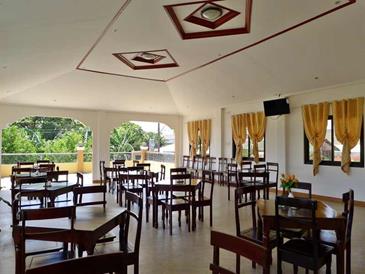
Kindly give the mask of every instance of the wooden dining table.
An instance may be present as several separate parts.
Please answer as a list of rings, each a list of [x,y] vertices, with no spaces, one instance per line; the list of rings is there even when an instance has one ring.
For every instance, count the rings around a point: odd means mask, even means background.
[[[26,196],[39,198],[42,202],[46,198],[49,198],[48,207],[54,207],[56,198],[59,196],[73,191],[73,190],[77,185],[77,183],[59,182],[52,182],[51,185],[47,185],[45,182],[35,183],[25,184],[20,187],[20,185],[15,186],[11,190],[11,196],[13,201],[16,194],[21,191],[27,194],[24,196]],[[42,203],[41,206],[46,206]]]
[[[37,233],[30,239],[36,240],[73,243],[77,245],[80,251],[86,251],[88,255],[92,255],[96,244],[99,238],[100,238],[116,227],[121,225],[124,213],[126,212],[126,208],[116,207],[108,207],[104,208],[99,206],[82,206],[80,207],[76,207],[76,217],[74,223],[74,230],[70,230],[70,221],[60,220],[55,219],[51,220],[33,221],[27,222],[26,231],[28,234]],[[16,268],[16,274],[24,274],[24,269],[22,269],[22,260],[24,260],[24,246],[22,246],[21,236],[21,225],[15,225],[13,228],[13,236],[15,248]],[[57,232],[62,230],[62,233],[50,233],[53,232]],[[124,243],[120,242],[120,246]]]
[[[165,193],[169,191],[170,190],[171,182],[169,179],[165,179],[155,183],[155,187],[151,189],[156,193],[165,192]],[[179,185],[185,185],[187,191],[192,190],[192,199],[195,199],[196,189],[197,191],[200,187],[201,180],[199,179],[195,178],[191,179],[191,184],[185,184],[184,182],[180,183],[176,183]],[[157,195],[153,195],[154,199],[153,204],[153,217],[152,215],[153,221],[153,226],[158,229],[158,201],[155,199],[159,196]],[[192,211],[192,230],[194,231],[196,227],[196,212]]]
[[[331,207],[322,201],[317,201],[316,219],[319,229],[328,230],[332,230],[336,232],[336,234],[339,246],[338,252],[336,258],[337,270],[337,274],[344,274],[344,246],[345,240],[346,218],[344,217]],[[269,247],[270,243],[270,230],[275,230],[275,200],[266,200],[258,199],[257,203],[259,218],[258,223],[259,231],[263,231],[262,239],[265,247]],[[303,228],[296,222],[291,222],[290,218],[296,219],[311,218],[310,214],[304,210],[299,210],[291,208],[282,208],[280,214],[289,217],[289,218],[282,220],[284,227],[293,228]],[[271,258],[271,253],[267,255]]]

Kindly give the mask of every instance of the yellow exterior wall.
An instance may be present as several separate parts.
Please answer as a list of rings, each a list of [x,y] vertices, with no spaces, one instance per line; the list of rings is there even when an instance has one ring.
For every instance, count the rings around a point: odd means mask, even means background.
[[[78,172],[78,163],[76,162],[72,162],[74,163],[55,163],[59,168],[61,170],[68,170],[70,174],[71,173],[75,173]],[[0,171],[1,177],[7,177],[11,175],[11,169],[13,165],[7,165],[3,164],[1,165],[0,166]],[[91,173],[92,171],[92,162],[84,162],[83,165],[83,169],[80,171],[83,173]]]

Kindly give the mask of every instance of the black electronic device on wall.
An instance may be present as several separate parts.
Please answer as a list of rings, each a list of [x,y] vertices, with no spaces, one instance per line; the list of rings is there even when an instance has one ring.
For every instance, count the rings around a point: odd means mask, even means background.
[[[277,115],[288,114],[290,113],[290,109],[289,105],[288,100],[287,98],[281,98],[279,99],[278,99],[266,101],[263,102],[264,106],[265,117],[266,116],[273,116]]]

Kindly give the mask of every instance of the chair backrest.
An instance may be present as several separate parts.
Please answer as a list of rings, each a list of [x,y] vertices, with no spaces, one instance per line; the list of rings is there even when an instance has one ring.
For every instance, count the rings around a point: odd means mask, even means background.
[[[127,204],[127,210],[125,215],[124,213],[124,218],[120,227],[120,235],[121,251],[132,253],[128,249],[128,244],[130,241],[129,237],[130,233],[129,233],[131,218],[136,222],[136,229],[134,229],[135,233],[134,232],[135,238],[132,252],[138,258],[139,254],[142,222],[142,218],[143,202],[142,198],[136,194],[126,191],[125,197]],[[133,211],[132,209],[132,204],[134,209],[136,207],[137,211]]]
[[[278,183],[279,173],[279,164],[274,162],[267,162],[266,165],[266,170],[270,173],[270,177],[272,177],[268,180],[272,182]],[[272,178],[274,179],[271,179]]]
[[[219,157],[218,160],[218,171],[222,172],[227,170],[228,159],[223,157]]]
[[[25,167],[25,166],[33,168],[34,166],[34,162],[17,162],[17,166],[20,167]]]
[[[147,185],[148,183],[148,177],[146,172],[142,172],[144,173],[136,174],[119,174],[119,182],[124,185],[124,186],[127,190],[130,189],[140,186],[141,184],[143,185]]]
[[[81,186],[79,186],[74,188],[73,193],[73,198],[74,206],[79,206],[98,205],[103,205],[103,207],[105,207],[107,202],[106,201],[106,184],[101,185]],[[92,194],[92,200],[84,201],[83,200],[85,194]],[[102,198],[103,199],[97,199],[97,195],[95,194],[101,194]]]
[[[265,172],[266,174],[266,164],[255,164],[254,167],[254,179],[253,177],[254,182],[262,181],[266,181],[265,182],[269,179],[267,177],[263,176]]]
[[[250,161],[241,161],[240,166],[240,170],[243,171],[251,171],[252,167],[252,162]]]
[[[203,198],[205,197],[212,201],[213,200],[214,188],[214,180],[210,179],[208,179],[202,178],[202,180],[199,186],[198,196],[199,198]]]
[[[68,182],[68,178],[69,172],[66,170],[62,171],[47,171],[47,181],[60,182]]]
[[[352,227],[353,222],[354,206],[354,192],[351,188],[349,191],[343,194],[343,198],[342,198],[344,205],[344,210],[342,214],[345,218],[346,216],[346,234],[345,232],[346,242],[351,241]]]
[[[308,195],[308,199],[312,199],[312,185],[311,183],[303,182],[299,182],[293,187],[291,188],[293,189],[297,189],[306,190]]]
[[[36,163],[37,165],[42,164],[51,163],[51,161],[49,160],[37,160]]]
[[[214,248],[213,255],[213,263],[210,264],[210,269],[213,274],[235,274],[235,273],[221,266],[219,257],[220,249],[226,250],[234,253],[240,256],[242,256],[262,266],[264,274],[269,274],[270,268],[270,261],[267,250],[264,246],[259,245],[251,241],[247,240],[220,232],[215,231],[211,231],[211,244]]]
[[[170,176],[174,174],[182,174],[187,173],[187,168],[183,167],[184,168],[171,168],[170,171]]]
[[[256,195],[257,189],[255,186],[245,186],[247,187],[242,187],[236,188],[235,193],[235,212],[236,230],[237,236],[240,236],[242,230],[241,227],[240,209],[246,207],[251,207],[251,215],[252,227],[255,231],[257,227],[256,199]],[[246,197],[247,195],[247,199],[246,201]],[[245,198],[242,197],[245,196]],[[245,201],[242,200],[245,199]]]
[[[12,169],[12,173],[13,175],[20,174],[26,174],[30,176],[31,174],[34,170],[32,167],[21,167],[13,166]]]
[[[161,163],[160,176],[160,180],[165,180],[166,176],[166,166],[162,164]]]
[[[91,274],[120,273],[127,274],[122,270],[127,268],[127,254],[120,252],[113,253],[98,255],[90,256],[79,258],[66,260],[58,263],[50,264],[30,269],[29,269],[24,273],[28,274],[69,274]]]
[[[319,229],[318,229],[316,217],[317,201],[306,199],[291,198],[278,196],[277,195],[275,205],[275,211],[276,233],[277,239],[280,239],[282,234],[282,230],[289,227],[293,227],[295,228],[300,227],[308,230],[311,236],[312,242],[312,249],[311,253],[315,259],[319,257],[319,248],[320,244],[319,237]],[[294,214],[296,213],[300,214],[301,218],[293,218],[293,208],[296,208]],[[278,241],[278,249],[280,250],[283,241]],[[287,224],[290,223],[290,226]]]
[[[212,171],[215,163],[216,162],[216,158],[214,157],[207,156],[203,158],[203,170],[205,170]]]
[[[39,164],[39,171],[42,172],[47,172],[54,171],[55,169],[55,164],[53,163],[48,163],[46,164]]]
[[[208,170],[203,170],[202,173],[202,180],[212,180],[213,178],[213,176],[212,171]]]
[[[139,163],[138,162],[137,167],[143,167],[144,170],[150,171],[151,164],[149,163]]]
[[[238,168],[238,165],[235,163],[231,163],[227,164],[227,171],[230,172],[237,172]]]
[[[182,183],[186,184],[191,185],[191,183],[192,175],[189,173],[183,173],[181,174],[174,174],[170,175],[170,181],[171,185]]]
[[[144,167],[142,166],[132,166],[134,167],[129,167],[128,166],[127,171],[130,175],[130,173],[139,173],[140,171],[144,171]]]
[[[201,170],[203,169],[203,158],[199,155],[195,155],[193,158],[192,168],[194,169]]]

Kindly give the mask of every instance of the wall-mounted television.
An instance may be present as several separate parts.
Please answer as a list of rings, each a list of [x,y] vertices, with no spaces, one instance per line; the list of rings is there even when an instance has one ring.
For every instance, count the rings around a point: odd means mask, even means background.
[[[290,109],[289,105],[288,100],[287,98],[281,98],[279,99],[278,99],[266,101],[263,102],[264,106],[265,117],[266,116],[273,116],[277,115],[288,114],[290,113]]]

